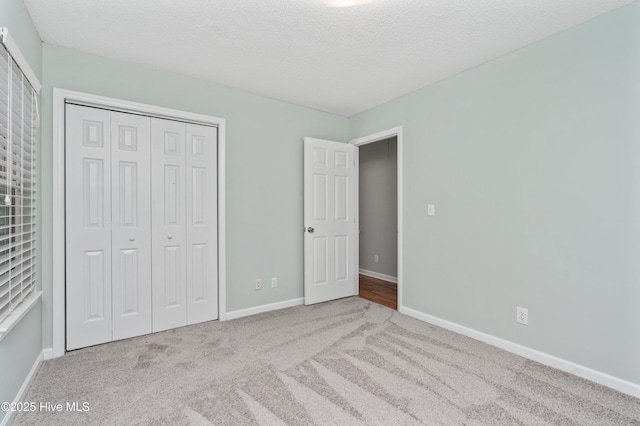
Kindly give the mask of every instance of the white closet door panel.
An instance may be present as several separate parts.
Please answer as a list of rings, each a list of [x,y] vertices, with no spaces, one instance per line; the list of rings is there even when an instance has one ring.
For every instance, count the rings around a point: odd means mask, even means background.
[[[104,110],[67,104],[66,109],[66,299],[67,349],[71,350],[106,342],[112,341],[111,244],[111,174],[110,113]]]
[[[112,290],[113,340],[121,339],[151,333],[152,328],[151,279],[151,185],[150,162],[151,118],[125,113],[111,112],[111,140],[112,156],[111,167],[112,189]]]
[[[185,153],[186,146],[185,123],[158,119],[152,119],[152,199],[154,207],[152,214],[152,247],[153,264],[152,271],[153,293],[153,328],[154,332],[187,325],[186,285],[186,183],[185,172],[186,162]]]
[[[187,170],[186,205],[187,224],[186,228],[187,250],[187,314],[188,324],[218,319],[217,207],[217,128],[191,124],[186,124],[186,166]]]

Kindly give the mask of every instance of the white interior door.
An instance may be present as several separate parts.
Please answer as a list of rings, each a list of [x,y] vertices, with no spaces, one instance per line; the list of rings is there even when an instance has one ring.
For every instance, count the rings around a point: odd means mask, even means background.
[[[357,155],[357,147],[349,144],[310,138],[304,138],[304,295],[305,305],[356,295],[357,272],[356,245],[356,191],[357,175],[356,171]]]
[[[113,340],[117,340],[152,333],[151,281],[151,193],[150,156],[150,118],[138,115],[115,112],[111,112],[111,140],[112,154],[111,159],[112,199],[112,283]]]
[[[217,128],[202,125],[186,124],[186,204],[187,282],[187,323],[191,324],[218,319],[218,285],[217,206]]]
[[[67,349],[70,350],[112,341],[111,246],[111,174],[110,111],[67,104],[66,109],[66,301]]]
[[[153,228],[153,262],[152,277],[154,285],[153,298],[153,328],[154,332],[186,325],[187,312],[186,299],[186,164],[185,152],[186,140],[184,123],[153,118],[152,123],[152,195],[155,207],[152,214]]]

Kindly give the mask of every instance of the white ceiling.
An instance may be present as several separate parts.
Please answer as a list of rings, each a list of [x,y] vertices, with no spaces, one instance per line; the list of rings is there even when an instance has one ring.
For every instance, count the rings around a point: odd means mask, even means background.
[[[113,59],[127,61],[167,70],[304,106],[346,116],[350,116],[524,46],[633,1],[629,0],[369,0],[350,0],[357,5],[346,7],[328,7],[329,2],[349,0],[25,0],[39,34],[44,42],[77,49]]]

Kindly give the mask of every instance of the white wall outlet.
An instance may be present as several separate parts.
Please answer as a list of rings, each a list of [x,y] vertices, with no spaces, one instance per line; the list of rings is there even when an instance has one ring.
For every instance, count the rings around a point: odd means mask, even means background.
[[[377,255],[374,255],[374,261],[375,263],[379,263],[379,255],[375,254]]]
[[[260,279],[256,279],[255,284],[255,289],[257,290],[261,290],[262,288],[262,280]]]
[[[528,325],[528,309],[526,308],[521,307],[517,307],[517,314],[516,321],[521,324]]]
[[[271,280],[271,287],[274,288],[278,287],[278,278],[276,277],[272,277]]]
[[[435,216],[435,205],[433,204],[428,204],[427,209],[427,215],[430,216]]]

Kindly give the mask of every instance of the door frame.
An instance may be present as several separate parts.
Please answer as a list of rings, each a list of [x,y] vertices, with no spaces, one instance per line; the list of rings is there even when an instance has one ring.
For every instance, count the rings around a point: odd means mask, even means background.
[[[402,302],[403,266],[402,260],[403,246],[403,161],[403,131],[402,126],[398,126],[369,135],[351,140],[349,143],[359,147],[360,146],[380,141],[391,138],[395,136],[397,139],[397,223],[398,228],[397,233],[397,307],[399,312],[403,306]],[[359,274],[359,254],[360,250],[359,243],[359,209],[360,205],[359,200],[359,178],[360,158],[358,154],[356,165],[356,174],[358,181],[356,187],[356,213],[358,233],[356,248],[356,259],[358,272]],[[356,279],[356,294],[359,294],[359,279]]]
[[[65,249],[66,240],[65,217],[65,104],[69,102],[123,112],[143,114],[154,117],[183,121],[197,124],[212,125],[218,127],[218,148],[217,163],[218,185],[218,288],[219,320],[226,321],[226,238],[225,231],[226,227],[225,160],[226,120],[221,118],[96,95],[57,88],[53,88],[53,133],[52,137],[53,165],[52,199],[53,205],[53,218],[52,259],[53,263],[52,286],[52,347],[49,354],[45,349],[45,360],[65,355],[66,326],[65,313],[65,278],[66,274]]]

